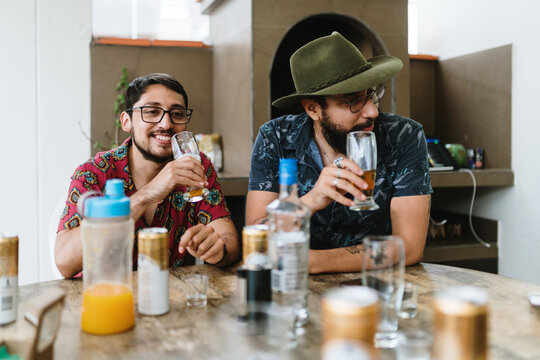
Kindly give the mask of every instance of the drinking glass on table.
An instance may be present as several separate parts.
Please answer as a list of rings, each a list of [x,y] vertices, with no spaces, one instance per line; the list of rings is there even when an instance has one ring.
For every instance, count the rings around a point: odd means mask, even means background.
[[[381,302],[380,320],[377,333],[375,337],[375,346],[381,348],[392,348],[397,346],[398,342],[398,312],[400,311],[404,285],[404,248],[403,241],[400,237],[394,236],[369,236],[363,239],[364,251],[362,258],[362,271],[363,283],[377,291]]]
[[[191,156],[201,162],[201,159],[199,149],[193,133],[189,131],[183,131],[174,135],[171,140],[174,159],[178,159],[185,156]],[[198,187],[186,186],[186,191],[183,195],[184,200],[188,202],[197,202],[202,200],[209,194],[209,190],[203,187]]]
[[[362,179],[368,184],[368,188],[362,191],[366,197],[366,199],[362,201],[356,198],[354,200],[355,204],[349,208],[356,211],[369,210],[376,210],[380,208],[375,202],[373,198],[376,174],[377,160],[377,148],[375,135],[373,132],[361,131],[347,133],[347,157],[357,163],[363,171]]]
[[[186,302],[187,306],[192,307],[205,307],[207,303],[208,275],[204,274],[190,274],[185,277],[185,281],[187,285],[186,290],[185,288]]]
[[[399,317],[405,319],[410,319],[415,317],[417,312],[418,292],[418,285],[411,282],[404,282],[404,289],[401,307],[401,309],[399,313]]]

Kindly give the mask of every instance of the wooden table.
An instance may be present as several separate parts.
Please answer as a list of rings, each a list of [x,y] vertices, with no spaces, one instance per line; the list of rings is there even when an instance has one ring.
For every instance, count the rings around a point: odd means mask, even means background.
[[[80,331],[80,310],[82,299],[82,280],[61,280],[34,284],[20,287],[20,295],[23,302],[38,293],[41,289],[57,286],[63,288],[67,293],[61,326],[55,346],[55,359],[79,358],[98,359],[148,359],[152,358],[197,359],[223,359],[250,358],[246,356],[239,356],[238,352],[244,351],[255,339],[244,337],[233,321],[223,321],[226,305],[230,303],[236,284],[235,268],[220,269],[205,265],[199,265],[171,270],[169,279],[170,295],[170,313],[156,317],[137,315],[136,326],[132,331],[112,336],[93,336]],[[540,359],[540,310],[530,305],[527,297],[528,291],[540,291],[539,286],[500,276],[476,271],[426,263],[406,268],[406,280],[416,282],[420,288],[418,315],[414,320],[400,320],[400,327],[415,327],[431,331],[432,317],[431,302],[436,291],[449,286],[470,285],[485,289],[489,294],[489,333],[490,359]],[[359,273],[310,276],[309,306],[311,318],[295,349],[289,350],[283,345],[270,349],[266,355],[257,358],[298,359],[315,359],[320,357],[321,334],[320,307],[321,295],[328,289],[339,285],[342,281],[359,278]],[[183,276],[190,273],[206,273],[210,276],[207,307],[202,309],[186,308],[183,290],[186,285],[182,280]],[[18,322],[0,328],[0,339],[19,339],[32,336],[33,328],[24,319],[20,305]],[[391,359],[395,357],[394,351],[383,351],[380,358]],[[134,273],[134,285],[136,290],[136,273]]]

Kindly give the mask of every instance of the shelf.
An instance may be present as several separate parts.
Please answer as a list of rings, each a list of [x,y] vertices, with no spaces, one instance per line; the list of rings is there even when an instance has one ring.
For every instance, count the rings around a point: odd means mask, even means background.
[[[480,170],[472,170],[476,180],[477,187],[502,186],[514,186],[514,172],[510,169],[482,169]],[[463,187],[471,187],[473,184],[470,174],[464,171],[443,171],[439,172],[430,172],[432,188]]]
[[[246,196],[248,189],[248,181],[249,179],[247,175],[232,174],[224,172],[218,174],[219,180],[222,187],[223,194],[226,196]]]
[[[451,236],[444,238],[428,238],[426,244],[422,261],[426,262],[439,263],[454,261],[459,261],[483,259],[496,259],[498,255],[497,241],[498,237],[498,221],[474,216],[473,215],[472,222],[476,232],[480,238],[489,243],[491,247],[486,247],[478,242],[474,237],[469,226],[468,215],[461,214],[433,209],[431,214],[432,218],[438,221],[445,219],[447,223],[444,225],[447,235],[451,224],[460,224],[461,228],[461,237]]]
[[[481,170],[472,170],[478,187],[501,186],[514,186],[514,172],[510,169],[483,169]],[[472,180],[469,174],[463,171],[443,171],[439,172],[430,172],[432,188],[468,187],[472,187]],[[227,173],[219,173],[219,178],[225,196],[246,196],[248,185],[248,176],[244,175]]]
[[[428,239],[426,245],[422,261],[434,263],[463,260],[482,259],[494,259],[498,257],[498,249],[495,243],[490,243],[492,246],[488,248],[477,242],[473,239],[462,239],[456,239],[436,240]]]

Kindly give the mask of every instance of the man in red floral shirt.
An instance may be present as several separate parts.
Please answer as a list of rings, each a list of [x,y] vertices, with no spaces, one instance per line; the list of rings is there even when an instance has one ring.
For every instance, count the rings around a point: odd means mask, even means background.
[[[165,227],[170,231],[169,248],[171,266],[193,263],[195,256],[210,264],[221,266],[229,264],[237,260],[239,253],[238,237],[225,202],[215,171],[209,159],[201,153],[201,162],[189,156],[173,160],[171,145],[171,136],[186,129],[193,111],[188,108],[188,97],[183,87],[177,80],[166,74],[150,74],[137,78],[129,84],[125,97],[126,110],[121,115],[122,130],[132,134],[122,145],[109,151],[100,153],[76,169],[72,177],[66,205],[59,224],[55,250],[56,265],[64,277],[71,277],[82,271],[82,244],[80,240],[80,229],[81,215],[77,211],[77,202],[82,193],[92,190],[103,191],[107,179],[123,179],[125,192],[131,201],[131,215],[135,223],[135,230],[146,227]],[[194,203],[185,202],[182,197],[186,186],[206,187],[210,193],[204,200]],[[158,122],[143,117],[150,112],[162,114]]]

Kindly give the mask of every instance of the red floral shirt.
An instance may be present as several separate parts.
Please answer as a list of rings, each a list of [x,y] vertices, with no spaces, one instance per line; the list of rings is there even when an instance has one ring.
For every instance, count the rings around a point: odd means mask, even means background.
[[[177,187],[158,204],[151,224],[147,224],[143,217],[139,218],[135,225],[135,232],[142,228],[151,227],[166,227],[169,231],[169,244],[170,266],[177,266],[192,264],[194,260],[188,253],[180,254],[177,249],[181,237],[187,229],[200,223],[207,224],[214,220],[230,215],[215,171],[209,159],[201,152],[201,160],[206,172],[209,185],[209,194],[204,200],[194,203],[185,202],[182,197],[185,190],[184,186]],[[68,198],[58,226],[58,231],[74,228],[80,226],[82,217],[77,210],[77,203],[81,194],[91,190],[103,192],[107,179],[120,179],[124,181],[124,193],[129,197],[137,191],[129,170],[128,153],[133,141],[130,136],[121,146],[109,151],[96,154],[94,158],[79,166],[72,175]],[[137,259],[137,246],[135,242],[134,257],[134,267]]]

